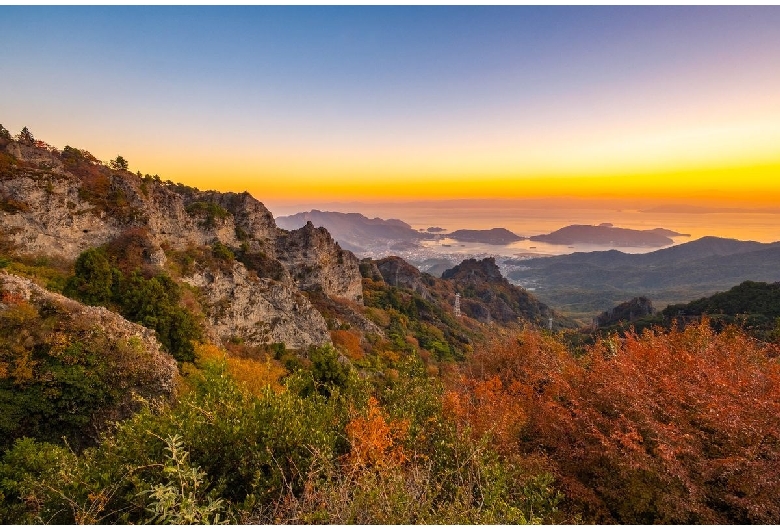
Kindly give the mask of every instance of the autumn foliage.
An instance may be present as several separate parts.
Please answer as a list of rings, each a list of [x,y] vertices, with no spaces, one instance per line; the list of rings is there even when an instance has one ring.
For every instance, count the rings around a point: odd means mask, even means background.
[[[353,360],[358,360],[364,357],[363,349],[362,349],[359,336],[354,333],[347,330],[334,330],[330,332],[332,340],[337,349],[344,351],[349,358]]]
[[[587,521],[631,523],[777,523],[780,519],[780,500],[777,495],[780,473],[780,370],[777,347],[757,341],[733,328],[716,335],[705,320],[700,325],[670,332],[645,331],[642,335],[604,337],[581,358],[565,355],[555,341],[536,332],[525,332],[517,340],[494,345],[472,358],[469,376],[449,393],[450,409],[478,433],[492,432],[502,452],[535,453],[546,458],[564,488],[573,510],[581,512]]]
[[[401,464],[408,460],[400,443],[406,436],[408,429],[408,421],[388,420],[374,397],[369,397],[367,411],[355,416],[346,426],[345,430],[350,443],[351,451],[345,456],[348,467],[355,471],[367,468],[380,469],[386,467],[393,467]]]
[[[211,344],[198,344],[195,348],[195,357],[197,362],[225,362],[228,373],[240,386],[255,396],[261,396],[269,388],[276,392],[281,392],[283,388],[280,381],[288,372],[277,362],[271,359],[264,360],[243,358],[229,356],[225,351]]]

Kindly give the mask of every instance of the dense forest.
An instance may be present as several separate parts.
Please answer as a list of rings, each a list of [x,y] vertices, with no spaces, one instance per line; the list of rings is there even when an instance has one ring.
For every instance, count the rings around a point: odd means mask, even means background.
[[[757,333],[738,318],[713,324],[707,313],[732,307],[723,300],[697,303],[697,319],[677,319],[667,325],[597,332],[584,341],[581,333],[563,326],[547,329],[551,309],[500,277],[494,262],[469,260],[438,278],[420,273],[398,259],[360,261],[361,301],[334,298],[315,288],[304,294],[325,320],[329,341],[296,350],[281,342],[256,344],[239,335],[219,341],[210,334],[206,313],[215,310],[198,287],[184,281],[189,273],[210,274],[246,267],[254,281],[276,286],[285,273],[271,256],[219,241],[185,249],[163,248],[165,260],[149,260],[155,249],[148,231],[132,229],[80,253],[75,260],[26,251],[4,234],[0,238],[0,524],[286,523],[435,524],[485,523],[780,524],[780,345],[777,333]],[[128,162],[118,156],[111,168],[86,159],[86,151],[72,149],[55,154],[83,176],[82,193],[95,207],[132,218],[135,214],[123,197],[95,184],[126,175]],[[740,285],[735,313],[756,312],[775,319],[776,286]],[[231,214],[214,203],[194,202],[190,214],[215,227]],[[23,162],[4,152],[0,158],[0,179],[14,178]],[[1,198],[4,212],[21,212],[27,204],[9,195]],[[139,183],[176,189],[178,185],[139,176]],[[462,315],[452,310],[456,291],[462,295]]]

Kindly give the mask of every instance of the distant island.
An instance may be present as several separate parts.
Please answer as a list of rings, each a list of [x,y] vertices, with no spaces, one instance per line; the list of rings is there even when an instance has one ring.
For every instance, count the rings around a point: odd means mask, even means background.
[[[518,241],[525,240],[525,237],[519,236],[504,228],[493,228],[488,230],[458,230],[446,235],[450,238],[462,242],[470,242],[497,245],[504,245]]]
[[[649,230],[640,230],[614,227],[609,223],[603,223],[599,225],[571,225],[564,227],[549,234],[530,236],[530,240],[560,245],[589,244],[629,247],[661,247],[670,245],[675,242],[670,237],[687,235],[662,228],[657,228]]]
[[[547,234],[524,237],[502,227],[487,229],[461,229],[450,232],[438,225],[416,229],[404,221],[397,219],[370,218],[358,213],[346,213],[315,210],[277,217],[275,221],[278,227],[287,230],[297,230],[310,221],[317,227],[324,227],[344,249],[366,256],[388,255],[392,253],[422,251],[425,247],[420,243],[444,237],[463,243],[474,243],[501,246],[525,240],[537,241],[559,245],[591,244],[613,247],[643,247],[658,248],[673,245],[672,237],[689,235],[664,228],[641,230],[616,227],[607,222],[596,225],[569,225]],[[452,244],[442,244],[441,247],[450,247]]]

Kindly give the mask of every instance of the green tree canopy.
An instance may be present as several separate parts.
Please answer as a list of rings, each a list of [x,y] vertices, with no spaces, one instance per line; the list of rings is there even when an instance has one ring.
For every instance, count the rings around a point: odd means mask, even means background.
[[[109,164],[112,169],[126,171],[128,170],[129,164],[125,158],[120,155],[118,155],[115,160],[111,160]]]

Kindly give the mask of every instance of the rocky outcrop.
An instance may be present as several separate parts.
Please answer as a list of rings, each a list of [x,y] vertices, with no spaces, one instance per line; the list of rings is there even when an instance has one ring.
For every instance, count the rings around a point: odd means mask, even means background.
[[[609,326],[624,323],[629,323],[643,317],[653,315],[655,312],[652,302],[646,297],[636,297],[600,314],[597,318],[597,326]]]
[[[419,270],[399,257],[392,256],[378,260],[375,264],[383,279],[387,284],[395,287],[400,287],[412,290],[427,300],[432,300],[432,296],[424,284],[421,279],[422,275]]]
[[[358,259],[350,252],[342,250],[324,227],[316,228],[310,221],[302,228],[288,232],[280,230],[276,240],[277,257],[285,266],[301,290],[312,291],[321,291],[331,297],[345,298],[351,301],[362,302],[362,284]]]
[[[7,143],[6,151],[17,160],[22,160],[33,166],[54,172],[60,174],[64,174],[64,166],[61,160],[53,153],[45,149],[36,148],[32,145],[12,141]]]
[[[506,282],[495,262],[495,258],[489,257],[482,260],[471,259],[465,260],[458,265],[442,273],[442,279],[453,279],[466,282],[473,282],[477,281],[495,283]]]
[[[494,258],[490,257],[482,260],[469,259],[443,273],[442,279],[453,283],[456,289],[462,296],[461,306],[464,314],[483,322],[496,322],[507,324],[520,321],[533,323],[543,327],[549,327],[552,318],[552,328],[556,330],[577,327],[575,322],[558,314],[525,290],[511,284],[502,276]]]
[[[204,308],[211,331],[217,341],[223,341],[240,336],[247,345],[283,342],[289,348],[298,349],[314,344],[318,345],[330,342],[327,326],[323,317],[293,285],[250,275],[241,263],[234,263],[229,270],[218,269],[202,270],[182,280],[201,289]]]
[[[31,171],[20,171],[13,179],[0,179],[0,196],[7,204],[12,202],[16,206],[10,213],[7,208],[0,215],[0,222],[7,237],[20,248],[29,253],[59,255],[72,260],[89,247],[104,243],[120,233],[114,222],[102,212],[96,211],[93,205],[81,199],[78,188],[71,179],[51,173],[42,177]]]
[[[340,247],[325,229],[316,229],[310,223],[300,229],[289,232],[277,228],[269,210],[249,194],[205,191],[109,168],[73,149],[68,156],[11,141],[2,147],[5,152],[0,169],[0,225],[5,239],[21,253],[56,255],[72,261],[86,249],[114,241],[129,234],[142,234],[148,241],[143,258],[146,265],[165,266],[167,250],[187,252],[220,243],[245,260],[252,273],[236,263],[228,273],[212,269],[210,277],[193,275],[187,281],[203,289],[210,308],[208,319],[214,335],[222,337],[239,335],[250,342],[284,342],[290,347],[300,347],[329,341],[323,319],[298,291],[320,291],[327,296],[362,303],[362,286],[357,257]]]

